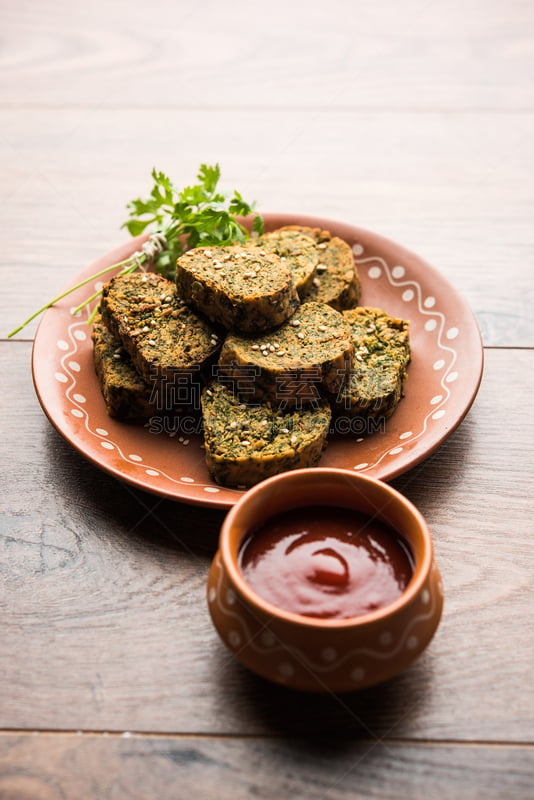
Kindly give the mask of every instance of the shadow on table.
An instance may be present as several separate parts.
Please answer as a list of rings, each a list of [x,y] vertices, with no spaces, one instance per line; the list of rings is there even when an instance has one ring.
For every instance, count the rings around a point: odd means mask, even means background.
[[[396,738],[413,733],[422,710],[428,703],[431,695],[432,659],[425,654],[404,673],[377,686],[355,692],[341,693],[309,693],[290,690],[255,675],[228,657],[224,651],[219,651],[220,665],[214,664],[213,673],[219,675],[224,685],[224,702],[231,706],[232,724],[247,729],[261,730],[268,734],[299,736],[313,739],[325,736],[343,738],[378,739],[384,737]]]
[[[42,468],[46,487],[46,503],[53,504],[52,515],[79,529],[85,526],[94,534],[100,531],[152,548],[156,546],[178,555],[182,552],[193,553],[210,561],[216,551],[220,526],[225,515],[224,510],[191,505],[163,498],[131,486],[106,473],[83,458],[64,441],[51,426],[46,434]]]

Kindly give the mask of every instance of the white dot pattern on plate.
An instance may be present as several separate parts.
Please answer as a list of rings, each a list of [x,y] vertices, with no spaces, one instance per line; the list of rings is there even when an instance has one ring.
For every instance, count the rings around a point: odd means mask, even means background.
[[[187,483],[194,483],[194,479],[190,477],[184,476],[183,475],[180,479],[182,482]]]
[[[437,405],[443,398],[443,396],[441,395],[436,395],[431,398],[430,403],[432,405]]]
[[[81,368],[78,362],[74,361],[70,361],[69,364],[70,369],[75,372],[80,372]]]
[[[350,675],[351,679],[357,682],[358,682],[364,679],[365,675],[365,670],[361,667],[356,667],[351,671]]]
[[[103,428],[96,428],[96,433],[102,436],[108,436],[109,434],[107,430]]]
[[[363,462],[359,464],[355,466],[354,465],[354,470],[360,470],[365,468],[368,467],[368,463],[367,462]]]
[[[208,594],[208,599],[210,603],[213,603],[216,599],[217,595],[217,591],[214,587],[210,587]]]
[[[442,418],[445,414],[446,413],[444,409],[440,409],[432,414],[432,419],[437,420]]]
[[[220,491],[217,487],[213,487],[208,486],[204,487],[203,487],[205,492],[210,493],[217,493]]]
[[[379,639],[379,643],[383,646],[388,646],[392,643],[393,639],[392,633],[388,631],[384,631],[380,634]]]
[[[404,277],[405,273],[405,268],[400,265],[396,265],[398,266],[394,266],[392,270],[392,274],[393,278],[398,279]]]
[[[66,341],[62,340],[58,340],[56,344],[57,344],[58,349],[63,350],[61,351],[66,351],[69,349],[69,345]]]
[[[372,266],[368,271],[368,277],[374,280],[379,279],[382,274],[382,270],[381,268],[377,266]]]
[[[80,410],[76,408],[72,409],[71,410],[71,415],[77,418],[82,418],[84,417],[84,413]]]
[[[437,371],[441,370],[445,365],[445,361],[442,359],[440,359],[433,363],[433,369]]]
[[[457,380],[458,376],[458,372],[453,371],[447,375],[445,379],[447,383],[451,383]]]
[[[79,341],[85,341],[87,337],[87,334],[82,330],[75,330],[73,336]]]
[[[147,475],[155,477],[159,476],[160,473],[156,470],[152,469],[146,469],[145,471]]]
[[[352,247],[352,251],[354,255],[361,255],[364,251],[364,250],[363,246],[359,243],[355,243]]]
[[[426,321],[424,327],[426,331],[430,332],[436,329],[437,325],[437,320],[433,318]]]
[[[86,400],[85,396],[79,393],[75,393],[72,398],[77,402],[82,404],[86,403]]]
[[[390,450],[389,453],[391,455],[396,455],[402,452],[403,452],[403,448],[399,446]]]
[[[137,454],[129,454],[128,458],[135,462],[142,462],[142,460],[143,460],[141,456]]]
[[[68,377],[62,373],[56,372],[55,374],[55,378],[58,382],[63,383],[67,383],[68,381]]]
[[[399,438],[402,440],[406,439],[412,436],[412,431],[407,431],[401,434],[400,434]]]
[[[412,650],[416,649],[419,643],[418,637],[414,635],[412,635],[407,638],[406,645],[407,649]]]
[[[115,446],[110,442],[106,441],[102,441],[101,443],[101,447],[107,450],[111,450],[110,451],[115,449]]]
[[[447,330],[446,335],[447,339],[451,340],[455,339],[458,335],[460,330],[456,327],[451,327],[451,328]]]
[[[429,591],[425,589],[422,593],[421,596],[422,603],[425,605],[428,605],[430,601],[430,595]]]
[[[431,296],[427,296],[429,297],[426,297],[423,304],[425,308],[429,309],[434,307],[436,301],[435,297]]]
[[[402,294],[402,298],[405,302],[409,302],[414,299],[415,295],[414,291],[411,289],[406,289]]]

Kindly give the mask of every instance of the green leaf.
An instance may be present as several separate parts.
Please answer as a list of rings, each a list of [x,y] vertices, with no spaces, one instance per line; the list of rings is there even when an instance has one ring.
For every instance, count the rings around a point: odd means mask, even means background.
[[[125,227],[132,236],[139,236],[154,219],[143,220],[137,219],[133,219],[123,223],[122,227]]]
[[[258,213],[253,220],[253,232],[261,236],[264,232],[264,226],[263,219]]]
[[[205,164],[201,164],[197,177],[197,178],[202,184],[206,192],[212,194],[215,190],[220,178],[220,168],[218,163],[213,166],[209,166]]]

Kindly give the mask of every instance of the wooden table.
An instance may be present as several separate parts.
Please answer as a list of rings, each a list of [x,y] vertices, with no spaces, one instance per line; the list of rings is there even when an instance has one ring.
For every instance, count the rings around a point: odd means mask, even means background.
[[[428,2],[424,0],[314,3],[181,2],[160,0],[139,8],[128,2],[5,1],[1,12],[0,99],[2,324],[1,363],[2,482],[0,548],[0,798],[17,798],[289,798],[530,798],[534,796],[534,558],[532,531],[534,348],[534,6],[529,0]],[[302,696],[259,680],[236,664],[218,639],[207,614],[204,585],[224,512],[161,499],[117,481],[86,461],[58,436],[41,411],[32,386],[30,358],[35,323],[11,340],[6,333],[97,256],[124,240],[125,202],[147,191],[151,166],[168,171],[179,185],[192,181],[200,162],[221,163],[224,185],[257,200],[260,210],[312,214],[359,225],[398,241],[433,264],[466,298],[476,315],[485,343],[485,374],[478,397],[463,423],[431,457],[393,482],[429,519],[447,598],[442,623],[429,649],[409,670],[385,685],[351,695]]]

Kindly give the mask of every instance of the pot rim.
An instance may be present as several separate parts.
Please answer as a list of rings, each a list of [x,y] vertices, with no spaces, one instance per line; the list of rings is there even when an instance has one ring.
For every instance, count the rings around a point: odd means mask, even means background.
[[[390,485],[373,477],[338,468],[317,467],[299,469],[273,476],[257,484],[246,492],[227,514],[221,528],[219,542],[220,556],[235,590],[257,612],[299,627],[331,631],[357,627],[361,628],[391,617],[414,601],[426,582],[434,562],[432,537],[425,519],[415,505]],[[402,505],[414,521],[423,545],[423,556],[414,564],[414,573],[407,587],[397,599],[387,605],[368,614],[345,618],[327,619],[311,617],[288,611],[265,600],[252,589],[245,579],[238,565],[238,546],[234,553],[231,543],[231,534],[247,506],[264,493],[268,495],[270,489],[277,484],[300,482],[305,478],[319,483],[322,477],[334,475],[347,478],[351,482],[364,488],[372,486],[394,503]],[[248,531],[244,529],[238,545]],[[300,503],[287,509],[303,507]],[[271,515],[267,511],[261,522]]]

